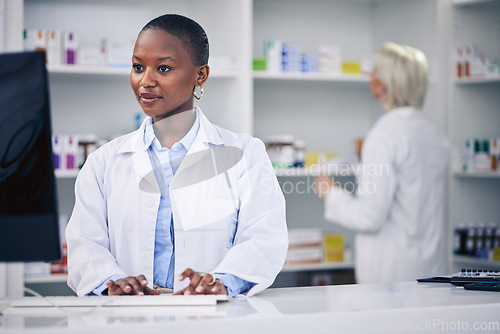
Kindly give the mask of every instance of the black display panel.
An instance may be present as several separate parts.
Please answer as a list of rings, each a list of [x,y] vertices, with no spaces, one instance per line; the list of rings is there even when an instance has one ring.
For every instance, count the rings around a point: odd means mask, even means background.
[[[0,262],[54,261],[61,258],[61,248],[59,234],[56,191],[51,140],[51,125],[48,80],[44,53],[39,51],[0,54]]]

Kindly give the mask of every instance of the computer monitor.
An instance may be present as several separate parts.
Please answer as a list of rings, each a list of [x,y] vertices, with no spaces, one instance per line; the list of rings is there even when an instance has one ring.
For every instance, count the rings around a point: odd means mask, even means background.
[[[51,141],[51,124],[47,73],[44,53],[39,51],[0,54],[0,262],[54,261],[61,258],[61,246],[59,236],[58,213]]]

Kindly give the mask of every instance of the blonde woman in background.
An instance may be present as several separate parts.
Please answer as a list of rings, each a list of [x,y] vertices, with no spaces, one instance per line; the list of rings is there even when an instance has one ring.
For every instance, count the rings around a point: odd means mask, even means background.
[[[424,102],[428,80],[428,65],[425,55],[420,51],[409,46],[386,43],[373,56],[374,68],[370,84],[371,93],[380,103],[386,112],[379,119],[367,135],[362,150],[362,165],[358,177],[358,188],[355,196],[336,186],[330,176],[318,176],[315,190],[320,198],[324,199],[324,213],[325,219],[356,231],[355,258],[356,282],[361,283],[381,283],[414,280],[423,274],[442,274],[446,272],[446,264],[444,242],[444,189],[448,144],[447,138],[436,126],[424,118],[419,110]]]

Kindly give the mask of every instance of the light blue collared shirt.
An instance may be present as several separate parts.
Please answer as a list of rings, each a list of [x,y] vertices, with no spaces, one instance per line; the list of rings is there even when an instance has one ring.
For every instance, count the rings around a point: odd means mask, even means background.
[[[185,136],[170,149],[162,146],[154,134],[152,118],[148,118],[145,129],[144,140],[146,147],[149,151],[150,160],[154,170],[155,175],[161,190],[161,196],[155,232],[154,269],[153,268],[154,283],[162,287],[173,288],[174,278],[175,250],[174,230],[171,203],[169,193],[170,182],[195,139],[199,129],[199,118],[197,111],[194,124]]]
[[[196,110],[196,118],[192,127],[186,135],[170,149],[161,146],[159,140],[155,137],[154,132],[152,118],[147,117],[144,135],[144,143],[148,151],[155,174],[161,190],[161,196],[156,225],[155,234],[154,266],[153,271],[153,283],[165,288],[173,288],[174,278],[175,250],[175,237],[171,203],[169,193],[170,182],[197,136],[200,125],[200,119],[198,110]],[[256,284],[249,282],[230,274],[214,274],[215,277],[222,280],[227,289],[230,296],[234,296],[246,292]],[[106,288],[106,282],[110,279],[116,280],[125,277],[117,275],[110,278],[93,291],[96,294],[101,295]]]

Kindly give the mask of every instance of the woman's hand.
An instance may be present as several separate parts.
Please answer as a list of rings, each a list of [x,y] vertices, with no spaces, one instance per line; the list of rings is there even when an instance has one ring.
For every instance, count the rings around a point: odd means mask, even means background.
[[[120,279],[116,281],[110,280],[106,283],[108,290],[108,295],[158,295],[162,292],[159,290],[152,289],[147,286],[148,283],[144,275],[140,275],[138,276],[131,276]]]
[[[179,280],[182,281],[187,278],[190,280],[190,284],[185,288],[175,293],[174,295],[186,295],[209,294],[222,294],[227,295],[227,290],[225,286],[221,280],[216,279],[212,274],[208,273],[203,273],[195,271],[189,268],[187,268],[184,272],[179,275]]]
[[[315,183],[314,185],[316,193],[320,199],[325,199],[328,194],[334,186],[334,183],[332,177],[327,175],[320,175],[315,179]]]

